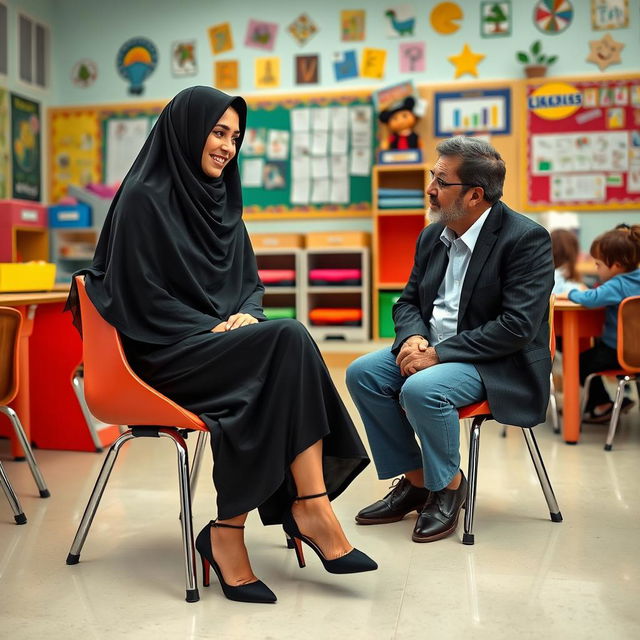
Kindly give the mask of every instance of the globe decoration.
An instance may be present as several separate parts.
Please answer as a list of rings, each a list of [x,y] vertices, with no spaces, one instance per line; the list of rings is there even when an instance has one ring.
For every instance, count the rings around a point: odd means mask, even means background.
[[[123,78],[130,82],[129,93],[133,95],[141,95],[144,90],[143,81],[152,73],[156,67],[158,58],[156,46],[149,39],[139,38],[133,38],[124,43],[118,52],[116,59],[116,63],[118,71]]]

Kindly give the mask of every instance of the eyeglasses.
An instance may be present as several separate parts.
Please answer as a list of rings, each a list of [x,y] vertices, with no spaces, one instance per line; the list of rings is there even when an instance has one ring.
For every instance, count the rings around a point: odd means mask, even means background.
[[[451,186],[468,186],[473,187],[480,186],[475,184],[465,183],[453,183],[447,182],[438,177],[435,176],[434,172],[430,169],[431,179],[432,183],[434,179],[440,189],[444,189]]]

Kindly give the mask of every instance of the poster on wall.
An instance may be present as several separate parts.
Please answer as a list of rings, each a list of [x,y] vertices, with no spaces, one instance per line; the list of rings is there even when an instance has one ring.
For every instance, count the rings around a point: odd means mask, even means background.
[[[26,200],[39,201],[41,196],[41,169],[40,165],[41,153],[41,132],[40,105],[36,102],[15,94],[11,94],[11,119],[12,127],[11,148],[13,185],[12,194],[13,198]]]
[[[7,91],[0,88],[0,199],[4,199],[9,198],[10,182],[10,160],[9,151],[10,147],[9,140],[10,136],[9,129],[9,97]]]
[[[444,137],[463,134],[468,135],[478,134],[507,135],[511,133],[511,92],[509,88],[459,92],[436,92],[434,99],[435,121],[435,137]]]
[[[527,202],[530,209],[561,208],[579,209],[636,208],[640,202],[638,179],[640,175],[640,136],[637,129],[640,118],[640,79],[610,79],[604,80],[532,84],[527,87],[527,113],[524,131],[527,157],[526,185]]]

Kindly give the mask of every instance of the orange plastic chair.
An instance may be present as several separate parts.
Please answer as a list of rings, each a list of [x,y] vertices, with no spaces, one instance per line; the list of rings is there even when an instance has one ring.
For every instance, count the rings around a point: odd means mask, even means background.
[[[473,530],[478,470],[480,428],[485,420],[494,419],[487,400],[457,409],[460,419],[473,419],[470,428],[470,444],[468,464],[468,486],[465,511],[463,540],[463,544],[473,545],[475,541]],[[544,494],[550,513],[550,517],[553,522],[562,522],[563,519],[532,429],[521,427],[530,454]],[[555,335],[553,321],[553,313],[555,296],[551,296],[549,306],[550,344],[551,357],[552,361],[555,353]]]
[[[589,387],[592,379],[596,376],[616,377],[618,381],[616,394],[604,450],[611,451],[618,423],[623,401],[625,387],[629,382],[637,381],[640,370],[640,296],[633,296],[625,299],[620,303],[618,311],[617,354],[621,369],[608,370],[592,373],[585,380],[582,399],[581,416],[585,415]]]
[[[17,309],[6,307],[0,307],[0,411],[8,417],[12,424],[17,437],[23,450],[41,497],[46,498],[51,496],[33,454],[31,447],[17,414],[8,404],[14,400],[18,392],[18,351],[22,322],[22,315]],[[14,513],[14,518],[17,524],[25,524],[27,520],[20,503],[0,462],[0,483]]]
[[[87,295],[83,277],[76,277],[79,295],[83,334],[84,384],[86,402],[93,415],[106,423],[130,426],[110,447],[79,526],[66,561],[70,565],[77,564],[87,535],[121,446],[130,439],[144,437],[166,437],[171,439],[177,447],[179,469],[182,535],[186,578],[186,602],[195,602],[200,600],[196,582],[195,554],[192,522],[190,477],[188,465],[188,451],[185,439],[189,432],[199,431],[201,435],[208,433],[206,426],[198,417],[155,390],[139,378],[128,364],[117,330],[103,319]]]

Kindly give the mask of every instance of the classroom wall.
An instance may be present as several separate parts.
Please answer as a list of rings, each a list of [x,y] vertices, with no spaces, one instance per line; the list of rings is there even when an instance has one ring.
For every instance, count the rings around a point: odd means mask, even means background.
[[[440,0],[410,3],[416,10],[416,26],[413,39],[426,42],[426,72],[415,74],[399,72],[398,49],[400,43],[410,38],[388,38],[388,21],[383,11],[404,2],[389,0],[370,0],[360,3],[349,3],[344,0],[327,0],[317,3],[282,0],[267,4],[253,0],[233,3],[208,0],[110,0],[9,0],[9,8],[18,6],[51,24],[53,37],[52,90],[43,99],[43,104],[64,105],[96,104],[169,98],[187,85],[213,83],[213,64],[215,60],[237,59],[241,68],[239,94],[249,95],[258,93],[254,86],[254,59],[265,56],[275,56],[281,59],[281,91],[319,91],[344,87],[380,87],[407,78],[419,83],[453,82],[455,70],[446,57],[459,54],[464,43],[487,57],[478,65],[479,81],[522,77],[522,65],[516,61],[515,51],[527,48],[536,39],[541,40],[545,52],[560,57],[549,73],[560,76],[581,75],[603,75],[594,65],[585,61],[589,51],[587,41],[601,38],[606,32],[592,32],[589,12],[591,0],[574,0],[575,18],[568,30],[558,35],[543,35],[532,22],[533,0],[511,0],[514,16],[512,36],[485,40],[480,37],[480,1],[458,1],[465,14],[459,30],[451,35],[436,34],[429,21],[430,12]],[[126,82],[118,76],[115,63],[116,52],[126,39],[136,36],[147,37],[155,43],[159,52],[159,66],[145,83],[145,93],[140,99],[128,95]],[[353,49],[359,52],[365,47],[387,49],[386,76],[380,81],[364,78],[336,82],[332,65],[333,53]],[[625,44],[621,64],[609,67],[611,73],[640,72],[640,0],[629,0],[630,27],[611,31],[612,36]],[[282,230],[301,231],[334,228],[370,229],[370,221],[366,219],[272,221],[248,224],[251,231]],[[199,68],[197,76],[177,79],[171,75],[169,60],[171,42],[184,39],[196,39]],[[640,223],[640,212],[594,212],[580,213],[582,245],[587,248],[594,236],[621,220]],[[243,47],[247,23],[252,18],[279,23],[279,34],[272,52]],[[364,42],[341,42],[339,30],[340,10],[366,9],[366,38]],[[293,61],[296,54],[320,54],[320,81],[318,85],[295,85]],[[208,43],[207,28],[223,22],[230,22],[235,45],[233,50],[214,56]],[[98,64],[98,80],[87,90],[74,86],[71,80],[71,68],[80,58],[90,58]],[[318,24],[319,32],[301,47],[286,31],[286,27],[304,11]],[[467,83],[472,77],[467,75],[459,79]],[[512,179],[516,179],[516,171],[511,170]]]

